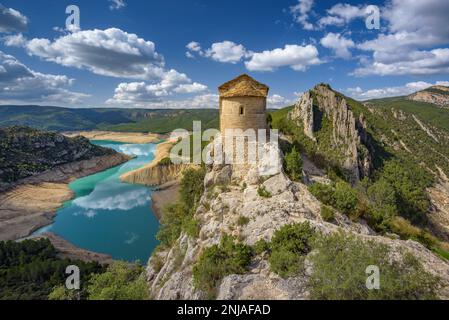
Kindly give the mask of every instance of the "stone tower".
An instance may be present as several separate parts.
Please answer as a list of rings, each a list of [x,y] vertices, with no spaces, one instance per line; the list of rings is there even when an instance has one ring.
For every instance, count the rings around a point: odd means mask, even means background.
[[[236,78],[225,83],[219,87],[220,130],[223,135],[226,129],[243,129],[241,130],[254,129],[257,133],[257,129],[267,129],[266,110],[266,103],[269,87],[258,82],[246,74],[242,74]]]

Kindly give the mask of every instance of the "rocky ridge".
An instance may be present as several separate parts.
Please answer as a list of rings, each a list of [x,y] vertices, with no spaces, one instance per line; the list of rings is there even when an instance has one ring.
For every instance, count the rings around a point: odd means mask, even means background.
[[[363,221],[353,222],[343,215],[337,213],[334,223],[324,222],[320,214],[321,204],[308,190],[305,184],[291,181],[283,172],[270,177],[260,177],[254,167],[244,171],[228,166],[216,166],[210,167],[204,181],[205,190],[195,215],[201,226],[198,239],[193,239],[183,232],[172,247],[157,251],[150,259],[147,268],[147,279],[153,299],[204,299],[206,294],[195,289],[192,274],[194,265],[205,248],[218,243],[224,234],[231,235],[248,245],[254,245],[260,238],[269,241],[276,230],[286,224],[308,222],[317,230],[325,234],[343,231],[354,235],[362,241],[371,240],[388,245],[395,252],[410,252],[420,260],[427,271],[442,278],[443,286],[441,297],[449,298],[449,264],[436,256],[419,243],[410,240],[406,241],[392,239],[376,235]],[[217,292],[217,299],[308,299],[307,275],[284,279],[270,271],[268,262],[261,256],[257,256],[252,262],[247,273],[238,275],[234,274],[223,278]],[[261,186],[271,193],[271,197],[266,198],[259,195],[257,190]],[[241,216],[248,218],[248,223],[244,225],[237,224],[237,219]],[[219,186],[228,183],[228,187],[224,190]]]
[[[407,96],[407,99],[413,101],[429,103],[442,107],[449,107],[449,87],[445,86],[437,85],[438,86],[433,86],[424,90],[417,92]]]
[[[356,182],[369,175],[372,169],[372,149],[370,145],[369,137],[366,131],[366,123],[363,113],[357,117],[348,105],[346,99],[336,93],[327,84],[320,84],[311,90],[305,93],[290,112],[288,117],[302,127],[305,135],[317,143],[316,132],[321,129],[324,117],[330,120],[332,129],[330,140],[333,148],[342,155],[341,166],[350,173],[352,182]]]

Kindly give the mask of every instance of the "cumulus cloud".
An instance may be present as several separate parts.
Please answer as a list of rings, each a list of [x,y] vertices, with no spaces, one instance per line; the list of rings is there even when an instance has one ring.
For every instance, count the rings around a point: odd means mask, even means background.
[[[231,41],[224,41],[222,42],[212,44],[211,48],[205,51],[205,56],[210,58],[216,61],[227,63],[232,63],[234,64],[242,60],[242,58],[252,55],[248,52],[247,52],[244,46],[240,44],[237,44]]]
[[[282,96],[277,94],[272,94],[274,95],[270,95],[267,99],[267,102],[268,108],[275,109],[281,108],[286,106],[287,105],[292,103],[292,101]]]
[[[114,95],[111,99],[107,100],[107,104],[132,105],[137,105],[144,106],[148,103],[156,102],[160,102],[162,98],[175,94],[189,94],[201,92],[207,90],[207,86],[193,81],[184,74],[172,69],[164,74],[162,79],[159,83],[149,84],[145,82],[141,82],[121,83],[116,87]]]
[[[241,61],[244,58],[251,56],[251,52],[247,51],[245,47],[241,44],[237,44],[231,41],[225,41],[213,43],[209,49],[203,50],[199,42],[192,41],[185,46],[189,51],[186,52],[187,57],[194,58],[195,53],[203,57],[211,58],[212,60],[224,63],[230,63],[234,64]]]
[[[73,80],[64,75],[43,74],[32,70],[23,64],[14,57],[5,53],[0,50],[0,103],[32,103],[51,104],[60,103],[73,105],[80,103],[90,95],[67,90],[72,85]]]
[[[339,34],[334,33],[330,32],[326,36],[322,38],[320,42],[322,46],[333,50],[336,56],[345,59],[351,58],[351,53],[348,49],[355,47],[355,43],[350,39],[344,37]]]
[[[449,13],[449,2],[436,0],[423,1],[405,0],[392,0],[385,7],[382,14],[388,25],[388,30],[372,40],[366,41],[358,45],[359,49],[372,53],[372,58],[367,61],[362,61],[362,66],[354,71],[355,75],[361,76],[370,75],[421,75],[447,73],[449,69],[448,47],[440,47],[449,45],[449,31],[447,20]]]
[[[27,28],[28,21],[27,17],[23,15],[23,14],[16,10],[11,8],[7,8],[0,3],[0,33],[20,32],[24,32]]]
[[[355,6],[348,4],[342,4],[340,3],[335,5],[327,11],[328,15],[319,19],[318,23],[320,27],[324,27],[329,25],[340,26],[347,24],[354,20],[354,19],[359,18],[366,16],[366,6]]]
[[[117,10],[122,8],[126,6],[126,4],[124,0],[109,0],[110,4],[109,8],[111,9],[109,10]]]
[[[295,21],[298,23],[302,25],[302,27],[306,30],[313,30],[314,28],[313,24],[309,22],[309,15],[311,11],[314,4],[314,0],[298,0],[298,3],[294,6],[290,7],[290,11],[293,16]]]
[[[46,39],[35,38],[30,40],[6,37],[5,45],[23,46],[29,54],[65,66],[88,70],[99,75],[146,80],[162,79],[164,72],[164,57],[155,51],[155,43],[139,38],[136,34],[128,33],[116,28],[112,28],[104,30],[84,30],[62,36],[53,41]]]
[[[244,62],[249,71],[273,71],[281,67],[287,66],[297,71],[305,71],[310,66],[322,63],[318,56],[318,51],[316,47],[312,45],[301,46],[297,45],[285,45],[285,48],[277,48],[273,50],[265,50],[267,51],[253,53],[249,61]]]
[[[374,56],[374,61],[362,67],[356,69],[353,74],[357,76],[378,75],[382,76],[401,75],[424,75],[449,73],[449,48],[443,49],[436,49],[428,51],[415,51],[402,54],[398,51],[398,55],[403,56],[403,60],[395,61],[376,61],[376,53]]]
[[[433,84],[427,82],[421,81],[411,82],[401,86],[388,87],[365,90],[359,87],[345,89],[348,95],[356,99],[361,100],[365,100],[381,98],[399,96],[403,96],[408,95],[421,90],[425,89],[434,85],[442,85],[449,86],[449,81],[438,81]]]
[[[194,52],[201,52],[202,50],[200,43],[193,41],[189,43],[186,46],[187,49]]]
[[[200,94],[183,100],[165,99],[142,99],[137,89],[137,92],[124,92],[120,95],[115,94],[113,98],[109,99],[106,103],[110,105],[123,107],[136,108],[161,109],[187,109],[210,108],[218,108],[218,95],[209,93]]]

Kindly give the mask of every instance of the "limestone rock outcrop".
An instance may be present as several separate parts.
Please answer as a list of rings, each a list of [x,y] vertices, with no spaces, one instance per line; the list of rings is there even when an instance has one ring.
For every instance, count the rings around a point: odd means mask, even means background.
[[[305,184],[291,181],[283,172],[268,178],[260,177],[256,179],[251,175],[242,175],[232,172],[234,167],[211,166],[204,181],[206,188],[195,215],[200,224],[199,237],[194,239],[183,232],[171,248],[159,250],[150,258],[147,268],[147,279],[152,299],[202,299],[207,298],[202,291],[195,289],[193,278],[193,268],[203,250],[211,245],[218,244],[225,233],[248,245],[253,245],[261,239],[269,241],[276,230],[286,224],[308,222],[317,230],[325,234],[343,231],[352,234],[362,240],[372,240],[386,244],[396,252],[410,252],[422,262],[426,270],[443,278],[442,297],[449,297],[449,264],[436,256],[421,245],[413,241],[396,240],[376,235],[366,224],[354,222],[337,212],[334,224],[323,221],[320,214],[321,204],[308,190]],[[216,293],[218,299],[308,299],[307,274],[284,279],[272,272],[266,259],[262,256],[254,257],[246,273],[228,275],[222,279]],[[214,183],[224,177],[231,181],[225,189]],[[272,197],[263,197],[258,194],[258,189],[261,185],[270,193]],[[236,222],[240,216],[246,217],[248,222],[245,226]]]
[[[334,91],[327,85],[320,84],[304,94],[289,113],[289,118],[297,123],[303,130],[305,135],[315,142],[317,142],[316,132],[320,130],[323,122],[323,117],[329,120],[331,124],[332,130],[329,137],[330,147],[341,156],[340,165],[351,174],[351,181],[355,182],[370,174],[372,167],[372,149],[370,145],[369,136],[366,130],[366,123],[363,113],[357,117],[348,105],[346,99],[341,96]]]
[[[449,107],[449,87],[445,86],[437,85],[415,93],[408,96],[407,99],[409,100],[421,102],[430,103],[442,107]]]

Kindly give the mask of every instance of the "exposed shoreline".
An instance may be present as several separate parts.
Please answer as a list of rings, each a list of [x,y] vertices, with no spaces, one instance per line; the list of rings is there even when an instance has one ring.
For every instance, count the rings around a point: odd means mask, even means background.
[[[155,186],[155,189],[151,196],[152,202],[152,210],[157,219],[160,220],[163,213],[163,209],[167,204],[174,203],[178,200],[179,186],[179,176],[181,172],[192,165],[179,164],[177,165],[172,164],[164,165],[159,165],[159,163],[162,159],[170,157],[170,150],[177,140],[168,140],[157,145],[155,157],[150,163],[138,169],[126,173],[121,176],[120,180],[127,183],[144,185],[149,186]]]
[[[97,262],[100,264],[109,264],[114,261],[112,257],[107,254],[99,253],[77,247],[70,242],[59,236],[52,233],[48,232],[41,235],[29,237],[28,239],[34,240],[43,239],[48,239],[52,244],[55,248],[58,253],[58,256],[63,259],[80,260],[86,262]]]
[[[30,236],[36,230],[52,223],[58,209],[67,201],[73,199],[74,195],[73,191],[67,185],[77,179],[83,177],[102,171],[129,161],[130,157],[120,153],[116,154],[98,157],[87,160],[79,161],[62,165],[53,169],[31,177],[26,178],[16,183],[7,190],[0,194],[0,241],[15,240]]]
[[[74,137],[80,135],[90,140],[107,140],[117,142],[127,143],[132,144],[137,144],[156,143],[165,138],[165,136],[160,134],[149,133],[129,132],[98,131],[74,131],[72,132],[64,132],[63,134],[68,137]]]

